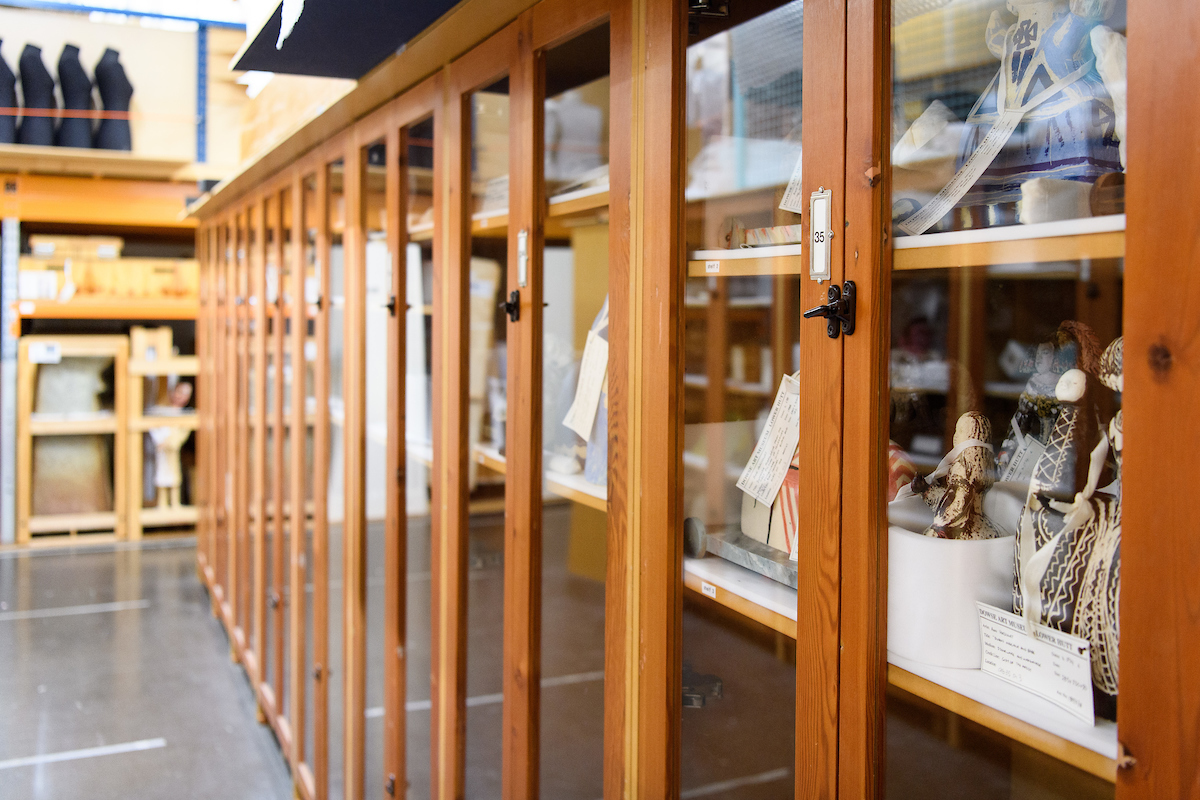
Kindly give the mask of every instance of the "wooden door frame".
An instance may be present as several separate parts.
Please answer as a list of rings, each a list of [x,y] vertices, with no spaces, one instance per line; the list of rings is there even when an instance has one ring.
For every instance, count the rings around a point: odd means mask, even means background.
[[[471,211],[470,205],[471,93],[496,78],[513,72],[516,60],[517,26],[513,22],[447,67],[444,78],[446,123],[441,141],[446,165],[444,185],[435,191],[443,196],[443,228],[434,235],[444,242],[444,268],[434,273],[433,400],[432,416],[434,441],[431,523],[434,546],[431,555],[432,587],[432,624],[431,795],[436,798],[461,798],[465,791],[467,570],[469,521],[467,500],[469,467],[468,406],[469,368],[468,360]]]

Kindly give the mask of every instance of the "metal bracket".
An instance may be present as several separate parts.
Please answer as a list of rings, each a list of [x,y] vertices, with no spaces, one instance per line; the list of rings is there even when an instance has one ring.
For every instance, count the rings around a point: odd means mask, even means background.
[[[828,303],[806,311],[802,314],[805,319],[820,317],[827,318],[827,336],[835,340],[841,334],[850,335],[854,333],[856,310],[856,288],[853,281],[846,281],[840,289],[837,285],[831,285],[827,291]]]

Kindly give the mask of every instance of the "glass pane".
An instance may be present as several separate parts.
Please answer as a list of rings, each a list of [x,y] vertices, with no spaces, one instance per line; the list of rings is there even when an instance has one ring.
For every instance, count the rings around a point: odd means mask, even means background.
[[[327,467],[326,500],[328,520],[327,552],[329,591],[328,669],[333,673],[327,682],[328,710],[329,795],[333,798],[344,796],[344,739],[343,680],[339,675],[343,663],[343,584],[341,579],[343,555],[345,415],[343,397],[343,359],[345,291],[343,239],[345,228],[344,163],[340,159],[327,166],[326,226],[327,234],[328,295],[324,298],[328,308],[326,357],[329,373],[328,417],[329,421],[329,459]]]
[[[252,617],[253,599],[251,594],[252,574],[250,559],[252,548],[252,526],[255,522],[252,509],[257,507],[254,483],[258,431],[254,423],[256,387],[260,370],[253,343],[256,326],[254,311],[259,298],[251,291],[254,286],[250,273],[249,255],[254,245],[254,230],[249,226],[250,214],[241,216],[237,250],[239,285],[239,297],[244,298],[239,349],[244,379],[242,405],[243,412],[238,439],[243,456],[241,460],[242,518],[239,524],[236,561],[237,571],[237,621],[245,635],[247,644],[253,649],[253,632]]]
[[[264,605],[264,640],[259,651],[263,682],[271,686],[279,702],[277,678],[280,654],[275,646],[280,631],[282,604],[276,601],[282,567],[277,546],[280,534],[281,499],[278,495],[278,447],[282,434],[281,420],[278,414],[280,371],[280,319],[278,305],[280,268],[277,250],[278,236],[277,223],[278,197],[270,194],[263,203],[265,224],[263,232],[264,275],[265,363],[265,414],[266,426],[263,431],[265,443],[263,452],[265,481],[263,485],[265,516],[263,527],[263,597],[259,599]]]
[[[798,327],[800,206],[791,195],[799,192],[802,117],[803,3],[798,1],[774,6],[741,24],[701,17],[687,52],[687,167],[685,192],[689,267],[686,285],[684,365],[684,483],[685,533],[683,639],[682,789],[689,796],[742,797],[751,785],[765,797],[791,796],[794,790],[796,561],[798,474]],[[757,449],[769,456],[774,440],[776,457],[747,467]],[[745,470],[747,491],[736,485]]]
[[[404,253],[406,311],[404,324],[406,481],[405,490],[407,525],[406,706],[411,709],[406,715],[406,764],[410,797],[431,797],[430,785],[431,617],[431,528],[430,521],[432,442],[431,416],[433,303],[433,179],[434,129],[432,117],[411,125],[404,133],[405,149],[402,178],[409,238]]]
[[[275,428],[280,439],[276,452],[279,491],[277,501],[279,508],[275,531],[277,537],[275,582],[279,599],[274,610],[280,632],[276,644],[278,659],[274,684],[277,688],[278,706],[287,719],[292,719],[294,712],[290,704],[290,614],[288,610],[291,602],[290,565],[291,517],[293,513],[303,513],[303,509],[296,509],[290,490],[291,484],[293,428],[290,417],[291,401],[292,365],[290,335],[291,325],[291,190],[284,190],[279,196],[278,228],[275,251],[279,260],[278,311],[275,319],[279,368],[276,388],[278,398],[275,407],[281,423]]]
[[[543,256],[543,465],[541,699],[540,783],[543,797],[593,799],[603,795],[603,755],[604,583],[606,564],[607,411],[608,263],[607,191],[608,187],[609,29],[607,23],[545,53],[545,195],[550,198]]]
[[[317,259],[318,207],[316,175],[304,177],[299,212],[303,224],[304,272],[300,277],[297,301],[304,305],[305,330],[304,351],[302,355],[304,388],[304,454],[306,539],[305,548],[305,590],[303,594],[305,626],[304,667],[303,673],[305,677],[302,749],[301,760],[311,766],[314,756],[316,723],[315,710],[317,687],[314,678],[314,656],[315,626],[314,619],[314,586],[316,576],[313,547],[314,527],[312,517],[314,471],[316,467],[314,455],[314,420],[317,404],[314,368],[318,349],[316,338],[316,316],[319,312],[315,303],[319,296],[319,283],[316,272]]]
[[[506,413],[506,317],[501,309],[507,264],[509,117],[508,79],[471,94],[471,162],[472,224],[470,274],[469,409],[468,414],[470,459],[468,620],[466,794],[471,797],[498,797],[500,793],[502,720],[502,672],[504,560],[504,503],[505,481],[504,440]]]
[[[1102,763],[1116,756],[1117,622],[1120,529],[1121,333],[1123,262],[1124,3],[952,1],[899,3],[894,8],[893,252],[889,450],[887,795],[896,798],[1112,798],[1115,790]],[[1042,730],[1039,737],[1024,736],[1025,723]]]
[[[361,181],[361,221],[365,246],[365,319],[357,324],[365,326],[366,360],[365,390],[366,424],[366,471],[365,498],[367,537],[365,553],[367,582],[366,627],[366,663],[365,784],[369,794],[383,787],[384,688],[385,529],[388,486],[395,484],[387,480],[387,450],[389,431],[395,417],[388,408],[388,381],[393,361],[389,353],[389,301],[392,297],[392,267],[387,238],[386,178],[388,154],[386,143],[380,140],[364,148]]]

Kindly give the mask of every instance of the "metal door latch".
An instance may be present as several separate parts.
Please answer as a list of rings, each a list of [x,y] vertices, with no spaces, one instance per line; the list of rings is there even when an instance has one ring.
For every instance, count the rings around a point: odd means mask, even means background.
[[[385,304],[385,308],[389,311],[390,316],[395,317],[397,308],[397,297],[394,295],[390,295],[388,302]]]
[[[511,292],[507,301],[498,305],[506,312],[511,322],[518,322],[520,315],[520,294],[518,289]]]
[[[823,317],[827,319],[827,335],[834,340],[841,334],[850,335],[854,333],[855,327],[856,294],[854,281],[846,281],[841,289],[836,285],[831,285],[828,289],[828,303],[803,312],[803,318]]]

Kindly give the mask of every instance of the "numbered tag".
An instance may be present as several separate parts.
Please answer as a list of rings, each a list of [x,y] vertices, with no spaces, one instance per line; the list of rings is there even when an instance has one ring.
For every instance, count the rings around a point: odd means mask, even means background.
[[[832,191],[821,188],[811,194],[810,203],[810,278],[820,283],[830,279],[830,258],[831,252],[830,241],[833,235],[831,224]]]

